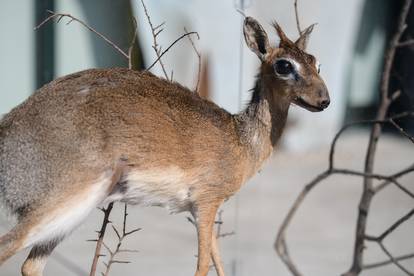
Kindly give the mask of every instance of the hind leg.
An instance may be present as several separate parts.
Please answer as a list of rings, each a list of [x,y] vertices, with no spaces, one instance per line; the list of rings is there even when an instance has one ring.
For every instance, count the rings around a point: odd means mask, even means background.
[[[54,249],[59,243],[62,240],[59,238],[51,241],[42,243],[43,244],[36,245],[32,248],[29,254],[22,267],[22,276],[42,276],[44,267],[45,267],[48,258]]]
[[[8,259],[19,251],[24,248],[24,242],[28,227],[26,226],[24,222],[21,222],[18,224],[5,235],[0,237],[0,266]]]

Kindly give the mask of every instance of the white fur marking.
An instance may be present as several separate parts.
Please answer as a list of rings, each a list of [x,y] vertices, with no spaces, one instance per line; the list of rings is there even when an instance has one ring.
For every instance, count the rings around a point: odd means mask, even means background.
[[[142,171],[132,171],[122,180],[126,182],[127,188],[125,194],[114,194],[107,200],[119,200],[134,204],[138,204],[146,206],[159,206],[167,208],[170,212],[180,212],[188,209],[191,201],[189,194],[189,187],[191,183],[186,178],[184,173],[180,168],[172,166],[168,168]]]
[[[95,207],[99,205],[106,195],[107,189],[111,183],[111,177],[106,174],[103,176],[81,195],[70,198],[68,202],[63,203],[59,209],[53,209],[53,206],[50,206],[52,212],[28,234],[23,246],[27,247],[40,242],[50,240],[56,237],[61,237],[67,235],[81,223]]]

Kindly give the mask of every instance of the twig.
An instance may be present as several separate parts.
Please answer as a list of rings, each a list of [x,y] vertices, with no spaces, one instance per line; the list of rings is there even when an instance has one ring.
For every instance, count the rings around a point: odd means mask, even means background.
[[[222,217],[222,213],[223,215],[224,210],[220,210],[218,213],[218,218],[215,222],[216,226],[217,224],[216,234],[216,238],[218,239],[223,238],[229,236],[235,235],[235,231],[228,232],[224,233],[222,233],[222,226],[224,223]]]
[[[275,249],[279,256],[288,268],[293,275],[298,276],[302,275],[290,257],[288,247],[286,243],[286,231],[299,207],[302,203],[308,194],[313,188],[331,175],[331,170],[328,170],[322,173],[315,178],[308,184],[305,187],[298,196],[294,202],[288,213],[282,223],[279,229],[274,246]]]
[[[47,12],[51,14],[51,15],[44,20],[38,25],[35,27],[35,31],[41,27],[45,24],[54,19],[57,19],[57,23],[65,17],[67,17],[71,19],[65,24],[69,24],[74,21],[75,21],[79,23],[86,28],[97,35],[101,38],[118,52],[127,59],[129,59],[129,55],[126,53],[121,49],[113,42],[104,35],[93,28],[87,24],[83,21],[75,17],[70,14],[64,13],[56,13],[53,11],[48,10]]]
[[[400,47],[413,46],[414,44],[414,39],[409,39],[409,40],[402,42],[398,43],[398,47]]]
[[[118,239],[118,242],[115,248],[115,250],[111,250],[104,242],[104,245],[105,249],[109,252],[109,261],[106,263],[104,262],[106,269],[104,273],[101,274],[104,276],[108,276],[111,268],[113,264],[117,263],[122,264],[126,264],[131,263],[128,261],[118,260],[114,258],[120,253],[129,252],[138,252],[137,250],[121,249],[122,243],[126,237],[136,232],[141,230],[141,228],[137,228],[130,231],[126,231],[126,223],[128,214],[127,210],[127,206],[126,202],[124,206],[124,210],[123,223],[122,232],[120,233],[115,226],[112,225],[112,228],[116,235]]]
[[[294,0],[294,8],[295,12],[296,24],[299,35],[302,35],[302,30],[300,24],[299,16],[298,11],[298,6],[297,1],[299,0]]]
[[[390,184],[392,182],[387,180],[379,184],[374,188],[374,192],[377,193],[382,190]],[[412,165],[401,171],[400,172],[398,175],[393,175],[394,178],[398,177],[414,170],[414,164],[412,164]]]
[[[362,267],[363,270],[371,269],[376,268],[387,265],[393,263],[393,261],[391,260],[386,260],[388,261],[383,261],[375,263],[367,264]],[[401,261],[409,259],[414,258],[414,253],[410,254],[408,254],[396,257],[394,257],[394,260],[399,261]]]
[[[136,42],[137,34],[137,30],[138,28],[136,19],[133,16],[132,18],[134,26],[134,33],[130,43],[130,45],[128,49],[128,67],[129,69],[133,69],[132,58],[133,49]]]
[[[404,272],[408,275],[414,275],[410,272],[403,266],[400,264],[398,260],[396,260],[386,247],[384,245],[382,242],[379,242],[379,244],[381,248],[384,252],[390,259],[391,262],[393,263]]]
[[[101,209],[104,213],[104,217],[102,225],[100,231],[98,232],[99,234],[97,242],[94,256],[93,261],[91,267],[90,276],[95,276],[99,257],[103,256],[100,254],[103,241],[105,233],[108,223],[110,223],[109,218],[109,216],[113,207],[113,202],[109,203],[106,209]]]
[[[197,94],[198,92],[201,75],[201,55],[196,46],[191,36],[187,36],[198,58],[198,67],[197,82],[194,90]],[[184,31],[185,33],[189,33],[185,27],[184,26]],[[199,40],[200,38],[197,32],[197,39]]]
[[[159,61],[160,61],[161,57],[165,54],[178,42],[185,37],[190,35],[195,34],[198,36],[199,36],[197,32],[190,32],[182,35],[170,44],[157,58],[146,70],[151,70],[154,65]]]
[[[399,219],[389,227],[380,235],[377,237],[366,236],[366,239],[370,241],[381,242],[390,234],[396,229],[403,223],[409,219],[414,215],[414,209],[413,209]]]
[[[414,143],[414,137],[413,137],[410,135],[401,127],[392,119],[391,118],[390,122],[395,128],[407,138],[413,143]]]
[[[164,23],[162,23],[159,25],[155,27],[153,25],[146,6],[144,2],[144,0],[140,0],[146,17],[149,25],[150,26],[153,39],[153,45],[152,47],[157,57],[157,63],[159,60],[159,63],[161,67],[165,77],[168,81],[169,78],[164,65],[161,59],[162,55],[161,54],[161,49],[158,44],[157,40],[157,36],[163,31],[163,27]],[[156,64],[155,63],[148,69],[146,70],[148,70],[153,67],[152,66]]]

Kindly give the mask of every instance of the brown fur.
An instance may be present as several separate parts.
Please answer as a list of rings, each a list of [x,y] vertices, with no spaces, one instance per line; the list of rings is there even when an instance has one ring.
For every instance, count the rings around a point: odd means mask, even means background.
[[[246,44],[263,60],[251,102],[243,112],[233,115],[182,86],[159,78],[147,72],[139,72],[120,68],[87,70],[58,79],[43,87],[22,104],[10,112],[0,123],[0,185],[5,205],[19,216],[19,223],[11,232],[0,239],[0,264],[23,247],[35,246],[23,268],[24,276],[41,275],[44,262],[55,246],[76,224],[55,234],[52,227],[60,227],[59,218],[73,220],[82,218],[95,206],[105,201],[118,200],[135,203],[141,199],[152,205],[172,206],[173,211],[190,211],[196,219],[199,247],[196,276],[206,276],[212,258],[219,276],[224,276],[213,228],[216,212],[222,202],[234,194],[262,165],[272,152],[282,133],[291,103],[303,104],[310,109],[319,108],[320,102],[328,97],[327,91],[315,67],[315,58],[303,52],[310,30],[295,43],[287,39],[280,27],[276,27],[282,42],[278,48],[270,47],[266,34],[258,22],[248,17],[245,21]],[[289,58],[301,65],[295,80],[276,77],[273,66],[278,58]],[[38,254],[39,248],[45,249],[40,260]]]

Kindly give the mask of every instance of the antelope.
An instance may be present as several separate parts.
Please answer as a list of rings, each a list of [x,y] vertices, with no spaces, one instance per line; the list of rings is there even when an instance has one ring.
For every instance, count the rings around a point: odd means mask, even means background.
[[[268,37],[262,26],[254,18],[246,17],[244,23],[244,34],[247,45],[260,59],[261,64],[250,102],[244,110],[237,114],[232,114],[177,83],[171,82],[149,73],[120,68],[86,70],[57,79],[44,86],[5,116],[0,123],[0,185],[2,202],[9,212],[17,217],[17,225],[0,238],[0,265],[21,249],[32,248],[22,267],[22,276],[41,276],[48,257],[56,246],[78,226],[95,207],[116,201],[147,206],[164,206],[173,213],[189,211],[196,220],[198,241],[198,258],[195,276],[207,276],[211,259],[219,276],[225,276],[213,227],[216,213],[221,204],[240,189],[242,185],[258,171],[274,150],[284,128],[290,105],[294,104],[314,112],[324,110],[330,103],[328,91],[320,75],[316,58],[304,51],[314,26],[307,27],[295,42],[290,40],[277,23],[273,24],[280,40],[277,47],[270,46]]]

